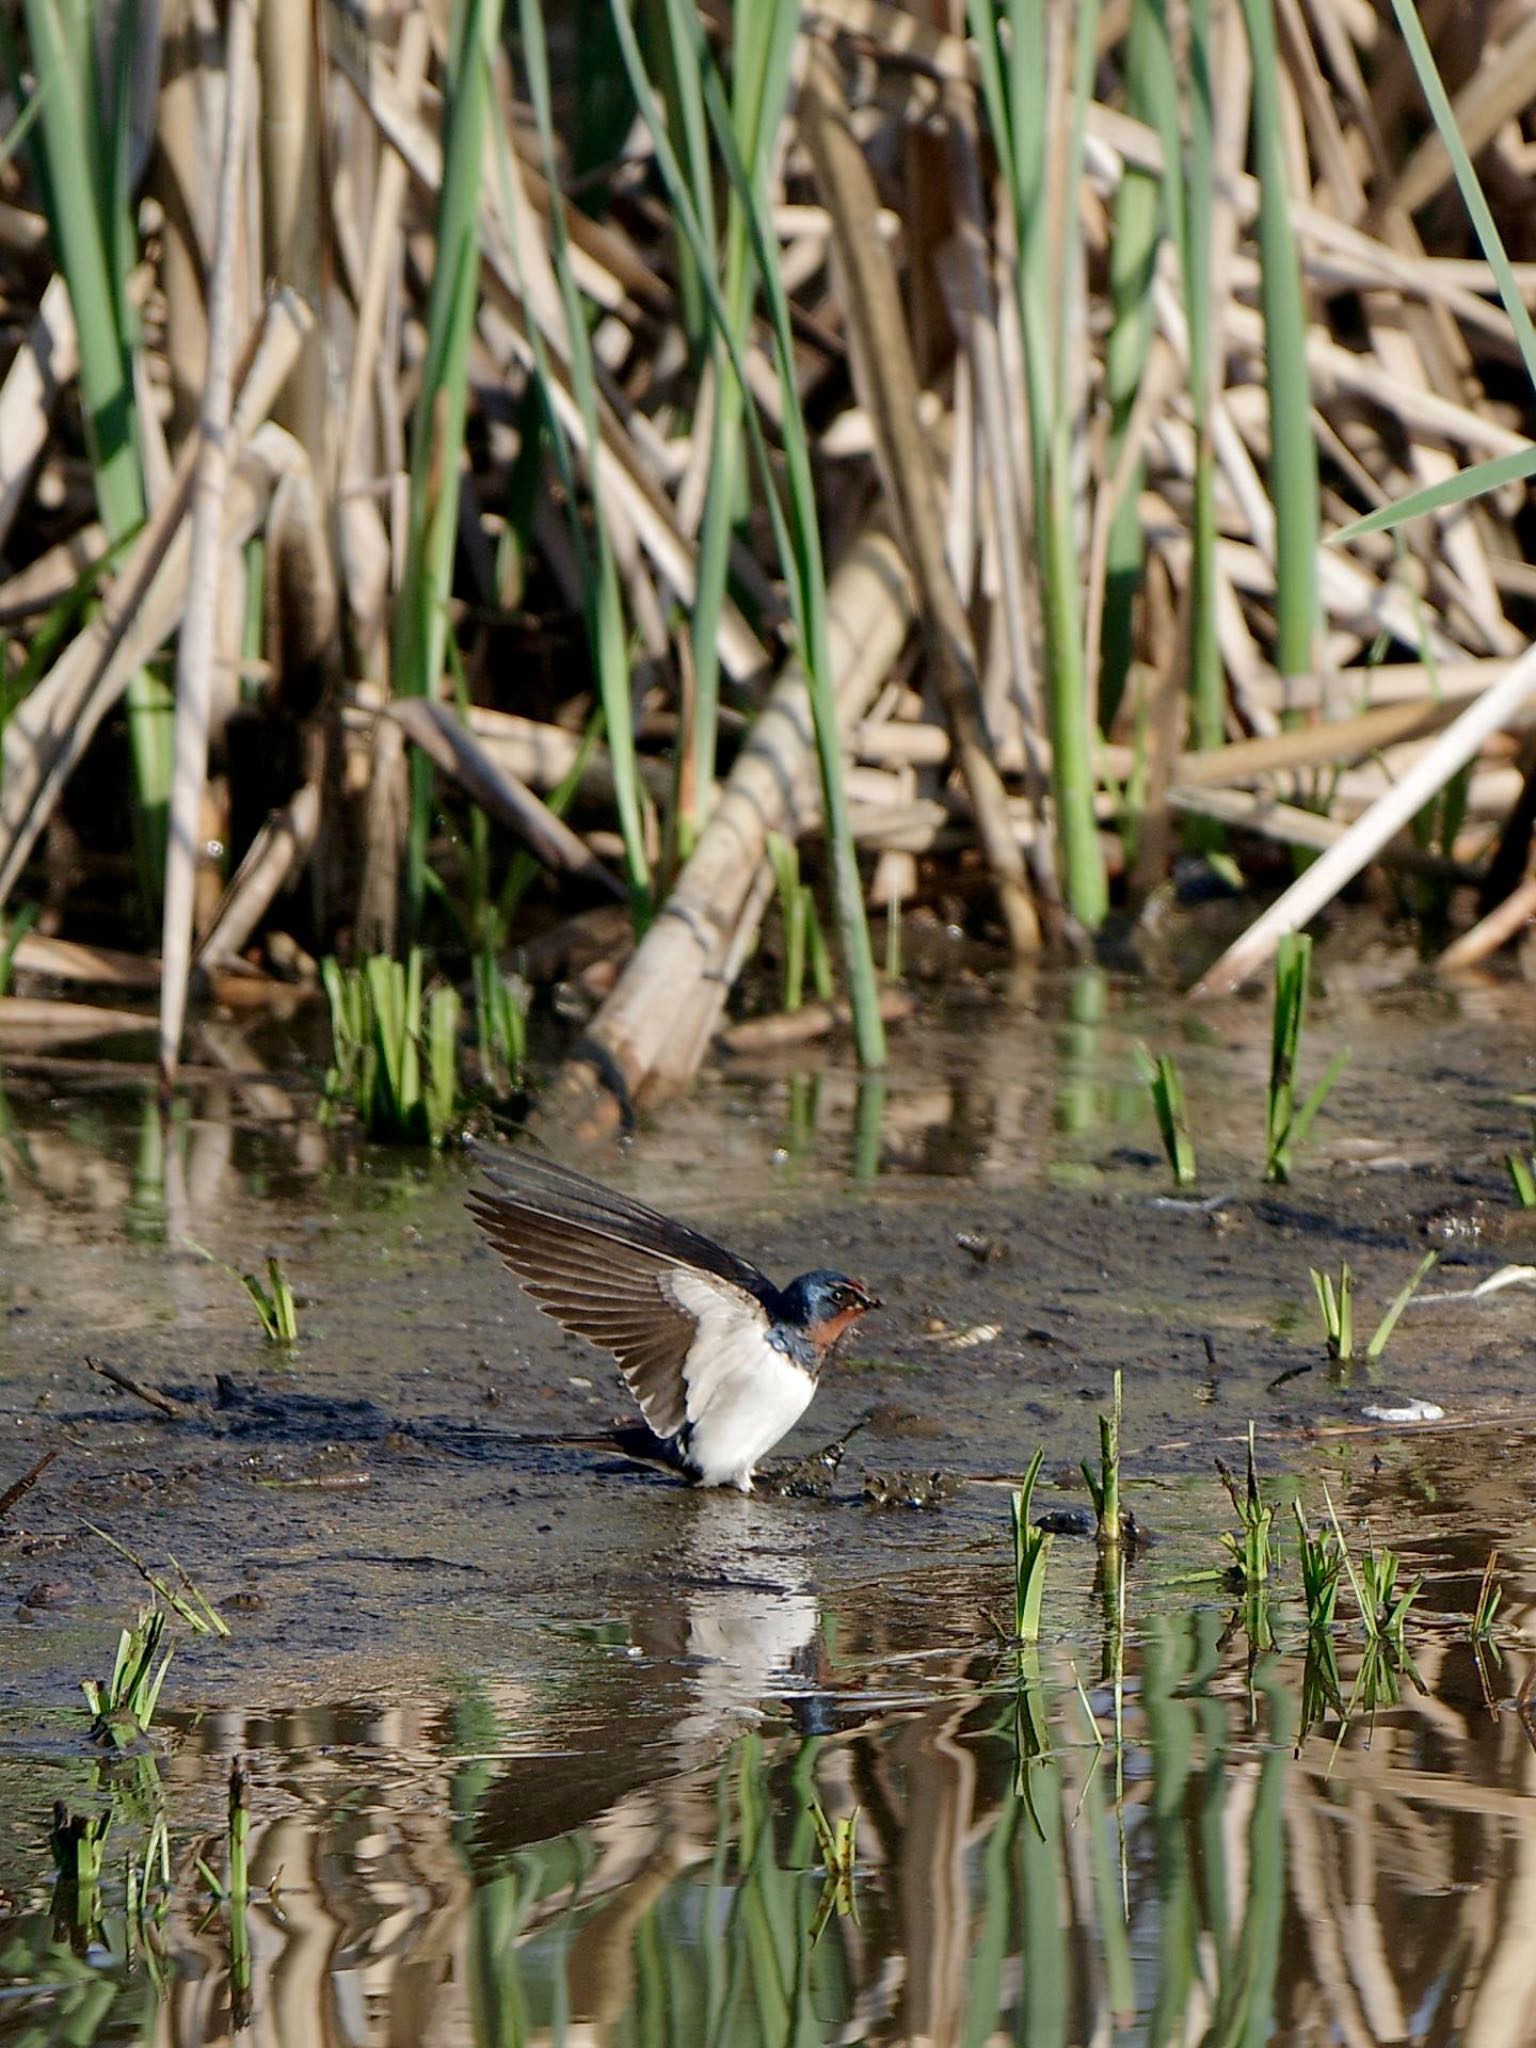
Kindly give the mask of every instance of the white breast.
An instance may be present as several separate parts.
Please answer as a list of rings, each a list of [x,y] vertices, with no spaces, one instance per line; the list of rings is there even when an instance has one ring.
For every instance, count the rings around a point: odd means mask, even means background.
[[[765,1315],[760,1304],[728,1284],[687,1269],[675,1269],[664,1283],[681,1308],[697,1320],[698,1332],[683,1366],[689,1431],[688,1450],[703,1485],[735,1484],[742,1492],[750,1492],[753,1467],[793,1426],[814,1396],[815,1380],[767,1340]]]

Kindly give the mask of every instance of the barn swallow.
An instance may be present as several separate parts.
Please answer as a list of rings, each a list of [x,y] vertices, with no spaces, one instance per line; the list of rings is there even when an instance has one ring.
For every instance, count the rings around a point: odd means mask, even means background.
[[[537,1304],[556,1321],[612,1355],[667,1457],[701,1486],[733,1485],[750,1494],[755,1466],[798,1420],[815,1394],[819,1372],[844,1332],[881,1303],[862,1285],[835,1271],[811,1270],[780,1290],[757,1267],[700,1233],[533,1152],[493,1153],[473,1148],[496,1192],[472,1192],[468,1205],[489,1240]]]

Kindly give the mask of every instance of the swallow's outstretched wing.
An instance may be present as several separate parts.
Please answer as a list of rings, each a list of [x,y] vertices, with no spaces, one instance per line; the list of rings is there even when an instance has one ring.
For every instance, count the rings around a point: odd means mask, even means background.
[[[716,1465],[705,1444],[694,1443],[721,1396],[758,1374],[764,1362],[779,1369],[786,1363],[766,1342],[775,1287],[761,1271],[709,1237],[531,1151],[502,1152],[472,1149],[496,1191],[471,1193],[468,1205],[487,1237],[533,1299],[561,1324],[615,1356],[651,1430],[664,1439],[688,1432],[687,1447],[695,1463]]]

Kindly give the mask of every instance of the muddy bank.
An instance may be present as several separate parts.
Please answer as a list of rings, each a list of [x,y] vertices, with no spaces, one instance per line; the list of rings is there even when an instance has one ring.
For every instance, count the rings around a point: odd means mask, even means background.
[[[1536,1244],[1509,1196],[1502,1156],[1526,1136],[1523,996],[1380,1008],[1286,1189],[1258,1180],[1268,1010],[1254,1004],[1189,1022],[1103,979],[930,1015],[878,1089],[835,1062],[722,1073],[598,1169],[721,1237],[777,1277],[825,1263],[865,1275],[889,1305],[836,1364],[783,1454],[801,1467],[794,1494],[699,1494],[592,1442],[626,1407],[613,1369],[539,1317],[481,1243],[463,1207],[469,1164],[368,1150],[313,1126],[301,1088],[204,1090],[171,1126],[106,1071],[78,1092],[11,1078],[0,1245],[5,1483],[50,1449],[54,1462],[0,1523],[0,1979],[13,2014],[129,2038],[228,2041],[255,2024],[280,2039],[363,2038],[341,2015],[386,1997],[395,2037],[456,2045],[500,2014],[515,2038],[561,2040],[576,2018],[660,2040],[643,2012],[692,2011],[722,2039],[782,2040],[789,1982],[806,2032],[878,2019],[892,2038],[959,2038],[964,2013],[1042,2038],[1035,1986],[1086,2036],[1105,2008],[1148,2016],[1189,1993],[1170,1941],[1192,1871],[1246,1839],[1221,1892],[1250,1935],[1212,1917],[1201,1939],[1249,1960],[1220,1996],[1298,2042],[1355,1996],[1315,1879],[1341,1791],[1381,1870],[1368,1908],[1394,1969],[1373,1994],[1424,2009],[1408,1933],[1434,1888],[1491,1886],[1528,1833],[1525,1624],[1536,1598],[1527,1509],[1536,1454],[1525,1290],[1464,1294]],[[1417,1674],[1367,1667],[1357,1623],[1341,1628],[1333,1693],[1316,1674],[1287,1558],[1264,1630],[1221,1575],[1232,1512],[1213,1460],[1235,1463],[1250,1419],[1276,1500],[1332,1492],[1355,1542],[1390,1542],[1422,1583],[1411,1636]],[[1077,1511],[1116,1369],[1125,1375],[1126,1502],[1157,1537],[1129,1566],[1123,1612],[1091,1539],[1062,1534],[1051,1555],[1040,1654],[1009,1652],[1008,1484],[1043,1446],[1038,1508]],[[151,1745],[114,1762],[89,1741],[78,1680],[103,1673],[144,1589],[88,1520],[160,1568],[174,1554],[225,1613],[229,1640],[178,1639]],[[175,1863],[160,1928],[164,1993],[128,1958],[120,1876],[86,1905],[53,1885],[46,1826],[53,1801],[112,1816],[117,1857],[163,1812]],[[1307,1269],[1352,1267],[1362,1339],[1429,1246],[1442,1258],[1374,1371],[1329,1367]],[[1194,1195],[1173,1200],[1129,1053],[1135,1038],[1179,1046],[1203,1172]],[[221,1868],[226,1772],[237,1754],[250,1771],[256,1894],[244,1948],[196,1873],[195,1856]],[[811,1800],[855,1825],[861,1921],[828,1922]],[[287,1352],[262,1340],[237,1275],[277,1252],[299,1298],[300,1342]],[[1463,1943],[1457,1995],[1473,2002],[1523,1920],[1494,1902]],[[1471,1643],[1466,1622],[1491,1545],[1499,1545],[1501,1662]],[[1318,1947],[1303,1980],[1282,1982],[1273,1930],[1283,1909]],[[1347,993],[1325,1007],[1306,1056],[1318,1069],[1357,1023]],[[1361,1411],[1399,1393],[1438,1403],[1440,1422],[1393,1427]],[[171,1417],[91,1372],[86,1355],[173,1404]],[[835,1475],[805,1459],[855,1427]],[[1424,1816],[1405,1864],[1396,1816]]]
[[[1424,1294],[1450,1293],[1536,1251],[1508,1195],[1501,1154],[1521,1140],[1527,1059],[1511,1054],[1510,1014],[1404,1001],[1362,1037],[1289,1188],[1263,1188],[1256,1167],[1267,1010],[1235,1006],[1180,1048],[1205,1172],[1191,1200],[1171,1200],[1128,1046],[1180,1029],[1104,983],[1085,1017],[1079,983],[1050,1014],[971,999],[908,1036],[878,1105],[875,1177],[849,1176],[849,1140],[862,1144],[858,1082],[839,1068],[726,1074],[599,1167],[643,1198],[705,1225],[778,1277],[821,1263],[867,1275],[889,1306],[838,1362],[785,1453],[800,1457],[862,1422],[827,1498],[714,1503],[580,1442],[628,1411],[612,1368],[536,1314],[480,1243],[462,1206],[468,1163],[362,1151],[304,1126],[255,1121],[237,1094],[201,1103],[155,1147],[151,1111],[120,1094],[77,1103],[14,1082],[3,1245],[8,1469],[56,1448],[61,1456],[4,1533],[4,1593],[29,1619],[11,1683],[39,1701],[76,1670],[82,1631],[134,1596],[122,1567],[79,1529],[86,1514],[146,1556],[172,1549],[220,1597],[249,1599],[232,1656],[279,1683],[435,1660],[525,1621],[646,1609],[661,1588],[751,1575],[727,1540],[801,1560],[812,1588],[878,1580],[998,1548],[1006,1481],[1046,1446],[1043,1504],[1085,1501],[1076,1461],[1092,1452],[1115,1368],[1126,1373],[1128,1482],[1177,1549],[1217,1507],[1211,1454],[1257,1422],[1275,1468],[1367,1474],[1402,1457],[1401,1434],[1361,1419],[1373,1379],[1445,1407],[1442,1435],[1528,1421],[1525,1294],[1412,1306],[1375,1374],[1327,1369],[1307,1268],[1350,1266],[1367,1330],[1430,1244],[1443,1256]],[[300,1299],[301,1339],[290,1357],[263,1343],[236,1278],[276,1250]],[[174,1423],[91,1376],[87,1352],[184,1405]],[[1355,1022],[1347,998],[1320,1017],[1307,1054],[1319,1067]],[[935,1470],[961,1481],[925,1513],[864,1503],[913,1498]],[[1475,1452],[1464,1461],[1497,1520],[1500,1460]]]

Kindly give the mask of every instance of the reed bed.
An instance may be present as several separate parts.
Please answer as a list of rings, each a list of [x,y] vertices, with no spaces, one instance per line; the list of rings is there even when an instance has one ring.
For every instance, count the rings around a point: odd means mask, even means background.
[[[902,919],[961,920],[1014,954],[1091,946],[1113,914],[1135,918],[1189,855],[1253,890],[1255,921],[1201,984],[1230,990],[1373,863],[1429,954],[1463,969],[1519,935],[1536,909],[1525,479],[1536,469],[1536,269],[1527,254],[1536,45],[1512,14],[1257,0],[969,6],[948,33],[879,0],[555,8],[492,1],[294,20],[232,0],[215,39],[177,28],[88,34],[89,12],[28,0],[7,47],[0,253],[9,352],[0,373],[0,902],[15,1000],[113,990],[113,1019],[153,1001],[167,1083],[201,992],[258,1005],[334,960],[424,956],[474,1013],[497,986],[579,980],[595,1010],[564,1076],[571,1111],[687,1080],[736,1005],[799,1002],[808,934],[821,932],[862,1063],[879,1066]]]

